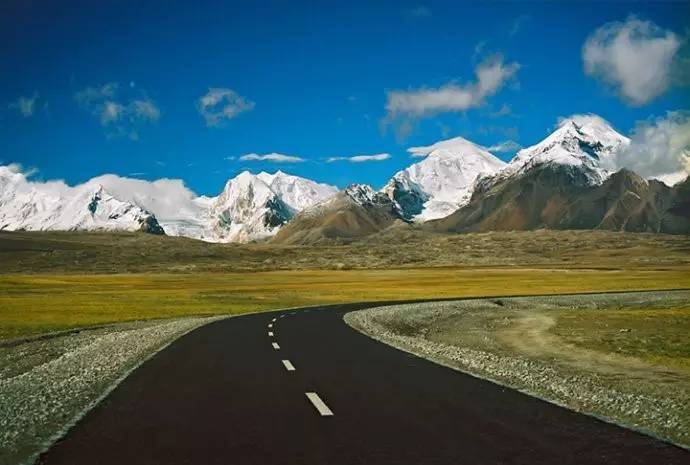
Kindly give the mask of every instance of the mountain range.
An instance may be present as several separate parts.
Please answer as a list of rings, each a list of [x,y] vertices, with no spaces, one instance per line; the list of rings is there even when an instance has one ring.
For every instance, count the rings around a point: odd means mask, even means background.
[[[610,171],[617,153],[631,144],[629,139],[615,131],[606,121],[595,115],[582,115],[562,120],[554,131],[538,144],[520,150],[508,164],[500,160],[485,148],[459,137],[407,150],[422,160],[394,174],[379,192],[367,185],[352,185],[343,189],[281,172],[252,174],[246,170],[227,182],[222,192],[216,197],[197,196],[178,180],[163,179],[151,182],[105,174],[72,188],[60,181],[33,182],[13,166],[0,166],[0,230],[123,230],[191,237],[211,242],[245,242],[268,239],[281,244],[333,243],[352,241],[394,227],[417,227],[434,232],[448,232],[533,229],[537,228],[574,229],[603,228],[617,230],[680,233],[690,233],[690,185],[687,179],[672,187],[655,180],[645,180],[630,170]]]

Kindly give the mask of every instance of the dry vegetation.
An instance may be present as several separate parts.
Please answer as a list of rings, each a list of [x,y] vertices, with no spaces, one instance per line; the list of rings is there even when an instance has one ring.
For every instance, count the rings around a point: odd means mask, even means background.
[[[654,270],[620,271],[517,269],[509,270],[490,268],[472,269],[428,268],[391,270],[324,270],[245,273],[155,274],[82,275],[0,275],[0,339],[12,339],[78,327],[133,320],[200,315],[234,314],[260,310],[344,302],[445,298],[469,296],[521,295],[572,292],[690,287],[690,275],[684,271]]]
[[[594,231],[560,232],[548,231],[454,235],[422,235],[416,230],[392,231],[368,241],[339,246],[295,247],[260,244],[209,244],[194,240],[138,234],[0,232],[0,339],[13,339],[73,328],[132,320],[200,315],[232,314],[273,308],[357,301],[423,299],[450,297],[542,294],[589,291],[690,288],[690,243],[688,237]]]
[[[387,269],[392,268],[512,266],[586,268],[635,268],[684,267],[690,270],[690,240],[688,236],[597,231],[545,231],[477,233],[457,235],[435,235],[408,228],[391,230],[363,241],[346,245],[318,246],[283,246],[268,244],[210,244],[190,239],[166,237],[133,233],[21,232],[0,232],[0,273],[83,273],[222,272],[321,269]]]

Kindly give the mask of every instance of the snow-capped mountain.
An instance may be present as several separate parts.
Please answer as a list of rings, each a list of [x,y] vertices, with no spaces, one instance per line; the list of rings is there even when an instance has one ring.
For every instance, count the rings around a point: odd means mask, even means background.
[[[415,156],[426,156],[423,160],[395,174],[382,190],[389,198],[397,203],[404,218],[425,221],[446,216],[468,202],[471,195],[474,181],[479,175],[493,175],[502,169],[505,163],[493,155],[484,148],[461,137],[451,139],[442,141],[426,147],[413,147],[407,150]]]
[[[218,197],[197,197],[187,204],[187,210],[190,214],[160,221],[167,234],[190,237],[211,242],[245,242],[267,238],[275,234],[281,226],[291,219],[295,214],[332,196],[338,191],[335,187],[278,171],[272,174],[262,172],[257,175],[244,171],[226,183],[224,190]]]
[[[289,206],[263,181],[258,176],[245,171],[228,182],[220,195],[211,201],[209,209],[206,214],[210,234],[205,239],[217,242],[245,242],[271,236],[285,223],[292,217],[293,213]]]
[[[280,172],[253,174],[245,171],[227,182],[222,193],[216,197],[197,196],[179,180],[163,179],[152,182],[110,175],[99,176],[77,186],[70,187],[60,181],[36,182],[27,180],[25,175],[10,166],[1,166],[0,171],[0,229],[57,230],[140,230],[194,238],[212,242],[244,242],[261,239],[271,236],[299,211],[323,201],[337,193],[337,188]]]
[[[288,174],[278,171],[273,174],[262,172],[257,175],[257,178],[264,182],[279,198],[295,212],[298,212],[310,207],[334,195],[338,192],[337,188],[331,185],[318,183],[311,180]]]
[[[200,202],[206,205],[199,218],[199,222],[203,227],[195,233],[189,230],[184,231],[185,235],[213,242],[243,242],[262,239],[272,236],[297,213],[327,199],[338,191],[335,187],[319,183],[303,178],[286,174],[280,171],[273,174],[263,172],[256,175],[245,171],[228,181],[221,195],[214,198],[207,198]]]
[[[524,173],[533,167],[542,164],[553,164],[568,165],[579,168],[589,179],[592,184],[600,184],[610,175],[604,167],[610,164],[610,161],[617,151],[630,143],[629,139],[615,131],[607,121],[596,115],[588,114],[586,115],[575,115],[560,121],[556,130],[536,145],[520,150],[505,168],[501,171],[501,177]]]
[[[61,182],[36,183],[28,181],[25,175],[11,166],[0,166],[0,229],[15,230],[112,230],[141,231],[162,234],[163,230],[158,223],[154,215],[138,205],[117,199],[101,185],[94,183],[88,183],[74,187],[70,187]]]

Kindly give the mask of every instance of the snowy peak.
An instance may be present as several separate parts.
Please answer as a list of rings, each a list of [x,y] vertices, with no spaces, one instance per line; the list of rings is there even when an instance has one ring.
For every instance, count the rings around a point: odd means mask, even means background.
[[[439,157],[449,156],[450,157],[455,157],[459,155],[485,157],[488,153],[489,157],[493,157],[486,149],[462,137],[456,137],[449,139],[440,141],[428,146],[409,147],[407,151],[413,156],[420,157],[433,155]]]
[[[260,206],[264,205],[269,201],[277,197],[268,185],[257,176],[252,174],[248,171],[244,171],[232,179],[227,182],[221,194],[217,197],[213,203],[213,208],[220,209],[231,208],[238,203],[243,203],[249,205]]]
[[[395,174],[382,190],[389,198],[397,203],[403,217],[423,221],[446,216],[456,210],[469,200],[475,179],[479,176],[492,175],[502,169],[505,163],[493,155],[484,148],[461,137],[441,141],[427,147],[413,147],[407,150],[414,156],[426,156],[423,160]]]
[[[209,206],[205,214],[206,226],[196,233],[198,237],[208,241],[219,242],[243,242],[264,239],[273,235],[297,213],[330,197],[338,191],[335,187],[319,183],[303,178],[278,171],[272,174],[264,172],[253,174],[248,171],[244,171],[226,183],[224,190],[219,196],[208,200]]]
[[[552,163],[581,167],[586,173],[592,183],[599,184],[606,178],[607,172],[601,167],[622,147],[630,143],[629,139],[614,130],[608,122],[597,115],[589,114],[585,115],[575,115],[561,120],[556,130],[538,144],[519,151],[503,172],[506,176],[524,172],[536,165]]]
[[[317,204],[336,194],[339,190],[335,187],[330,185],[318,183],[301,177],[287,174],[281,171],[278,171],[273,174],[262,172],[256,176],[269,186],[271,190],[279,196],[282,201],[290,207],[293,211],[298,212]]]
[[[222,193],[212,201],[208,212],[210,233],[204,235],[204,239],[221,242],[245,242],[264,238],[274,235],[279,227],[286,223],[293,215],[292,211],[260,177],[249,172],[245,171],[228,181]]]
[[[384,194],[380,192],[376,192],[371,186],[364,184],[350,184],[343,192],[346,197],[353,203],[363,206],[377,206],[389,204],[391,203],[390,199]]]
[[[11,167],[0,167],[0,229],[15,230],[111,230],[142,231],[160,234],[164,233],[153,214],[133,203],[117,199],[100,184],[86,184],[74,187],[70,187],[61,182],[38,183],[27,180],[25,175]]]

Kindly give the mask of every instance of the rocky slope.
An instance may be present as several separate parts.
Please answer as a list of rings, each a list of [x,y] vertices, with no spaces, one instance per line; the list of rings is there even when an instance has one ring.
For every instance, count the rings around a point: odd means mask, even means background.
[[[518,176],[511,176],[478,186],[469,204],[445,218],[427,224],[428,229],[440,232],[484,231],[501,230],[525,230],[542,228],[563,229],[602,229],[620,231],[690,233],[690,198],[687,180],[671,188],[658,181],[646,180],[629,170],[622,170],[612,175],[600,184],[592,185],[588,172],[575,165],[561,164],[538,164]]]
[[[296,216],[276,234],[271,242],[281,244],[309,244],[342,243],[349,242],[384,230],[396,224],[404,224],[397,207],[386,195],[375,191],[369,186],[360,184],[350,186],[324,202],[305,210]]]

